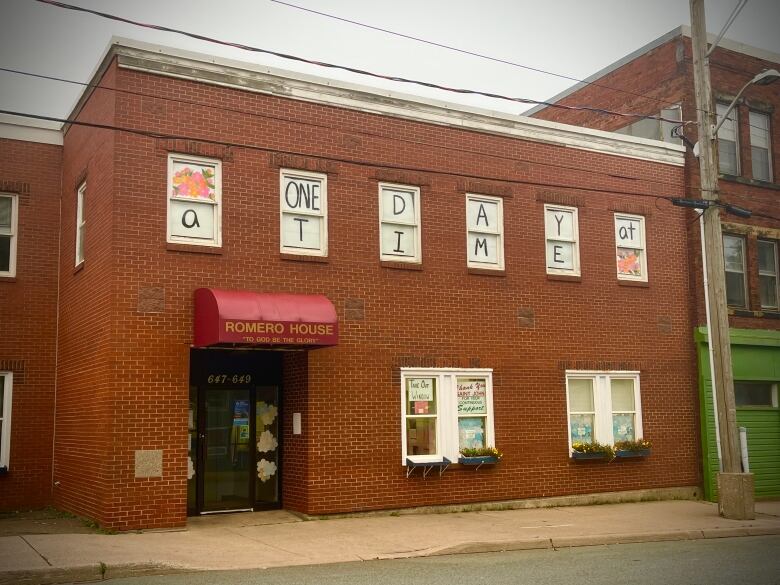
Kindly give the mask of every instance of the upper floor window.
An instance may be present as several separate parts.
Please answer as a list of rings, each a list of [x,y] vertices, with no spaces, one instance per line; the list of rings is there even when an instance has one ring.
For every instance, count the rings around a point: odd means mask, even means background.
[[[12,391],[12,372],[0,372],[0,469],[4,468],[7,469],[9,465],[10,455],[11,421]]]
[[[771,155],[770,142],[770,129],[769,114],[752,111],[749,114],[752,172],[753,179],[764,181],[772,181]]]
[[[747,308],[747,294],[745,252],[745,242],[744,238],[732,235],[724,234],[723,239],[727,304],[734,307],[743,308]]]
[[[8,194],[0,193],[0,276],[14,277],[16,273],[16,256],[18,201],[18,197],[13,194]]]
[[[774,241],[758,240],[758,247],[759,271],[759,278],[760,300],[762,309],[776,310],[780,309],[780,288],[778,284],[778,275],[779,271],[778,256],[778,244]]]
[[[499,198],[475,195],[467,195],[466,200],[467,230],[467,263],[469,267],[503,270],[504,266],[503,239],[503,201]]]
[[[380,232],[380,259],[416,263],[421,262],[420,225],[420,188],[414,187],[380,183],[379,188]]]
[[[639,216],[615,213],[615,230],[617,273],[618,278],[624,280],[647,281],[647,261],[645,249],[645,217]]]
[[[736,109],[732,109],[718,131],[719,172],[723,174],[734,175],[740,175],[738,150],[737,113]],[[717,121],[719,123],[726,113],[728,106],[727,104],[716,103]]]
[[[85,209],[86,183],[82,183],[77,191],[76,222],[75,260],[76,267],[85,260]]]
[[[168,221],[167,242],[217,247],[221,246],[221,161],[191,156],[183,156],[171,154],[168,158]]]
[[[570,371],[566,373],[569,430],[569,448],[574,443],[594,443],[613,444],[619,441],[631,441],[643,438],[639,380],[639,374],[635,372],[586,372]]]
[[[281,252],[294,254],[326,257],[328,253],[327,196],[327,175],[305,171],[281,169],[280,174],[280,204],[281,216],[280,220]]]
[[[578,240],[578,210],[574,207],[566,207],[554,205],[545,205],[546,265],[548,274],[557,274],[579,276],[580,272]]]

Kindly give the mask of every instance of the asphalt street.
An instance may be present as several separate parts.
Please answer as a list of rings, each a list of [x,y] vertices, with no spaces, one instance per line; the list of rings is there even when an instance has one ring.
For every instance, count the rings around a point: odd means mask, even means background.
[[[112,585],[204,585],[208,584],[241,585],[298,585],[303,584],[332,585],[383,585],[388,584],[462,585],[489,584],[494,585],[607,584],[658,585],[746,585],[750,584],[773,585],[780,584],[780,536],[766,536],[581,547],[552,550],[538,550],[495,553],[454,555],[398,560],[357,562],[255,570],[207,572],[107,580]]]

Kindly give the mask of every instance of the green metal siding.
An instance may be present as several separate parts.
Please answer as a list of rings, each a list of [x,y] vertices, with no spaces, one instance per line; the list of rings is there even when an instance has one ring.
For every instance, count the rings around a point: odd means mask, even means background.
[[[738,425],[747,427],[750,470],[755,476],[756,498],[780,497],[780,409],[739,408],[737,412]],[[730,329],[734,380],[780,382],[780,331]],[[695,329],[694,338],[696,342],[699,371],[700,415],[705,499],[717,502],[717,487],[716,476],[719,469],[718,461],[709,359],[706,327]]]

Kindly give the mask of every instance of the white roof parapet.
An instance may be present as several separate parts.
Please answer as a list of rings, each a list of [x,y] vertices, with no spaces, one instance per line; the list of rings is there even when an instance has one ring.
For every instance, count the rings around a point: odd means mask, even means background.
[[[4,114],[0,114],[0,138],[24,141],[58,145],[63,145],[63,134],[61,128],[62,124],[8,115]]]
[[[114,39],[102,62],[96,70],[93,83],[97,82],[114,55],[119,67],[150,73],[339,107],[422,122],[564,146],[572,148],[680,166],[684,165],[684,147],[672,144],[509,114],[405,94],[268,67],[123,39]],[[87,97],[86,91],[70,116],[74,116]]]

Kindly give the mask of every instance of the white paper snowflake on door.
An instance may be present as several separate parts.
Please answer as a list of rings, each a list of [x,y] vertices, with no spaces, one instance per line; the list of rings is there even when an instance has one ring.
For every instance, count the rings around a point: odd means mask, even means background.
[[[265,430],[260,436],[257,442],[257,448],[258,452],[268,452],[273,451],[277,448],[278,444],[277,440],[269,430]]]
[[[258,477],[263,483],[267,481],[276,473],[277,467],[275,463],[266,459],[262,459],[257,463]]]

